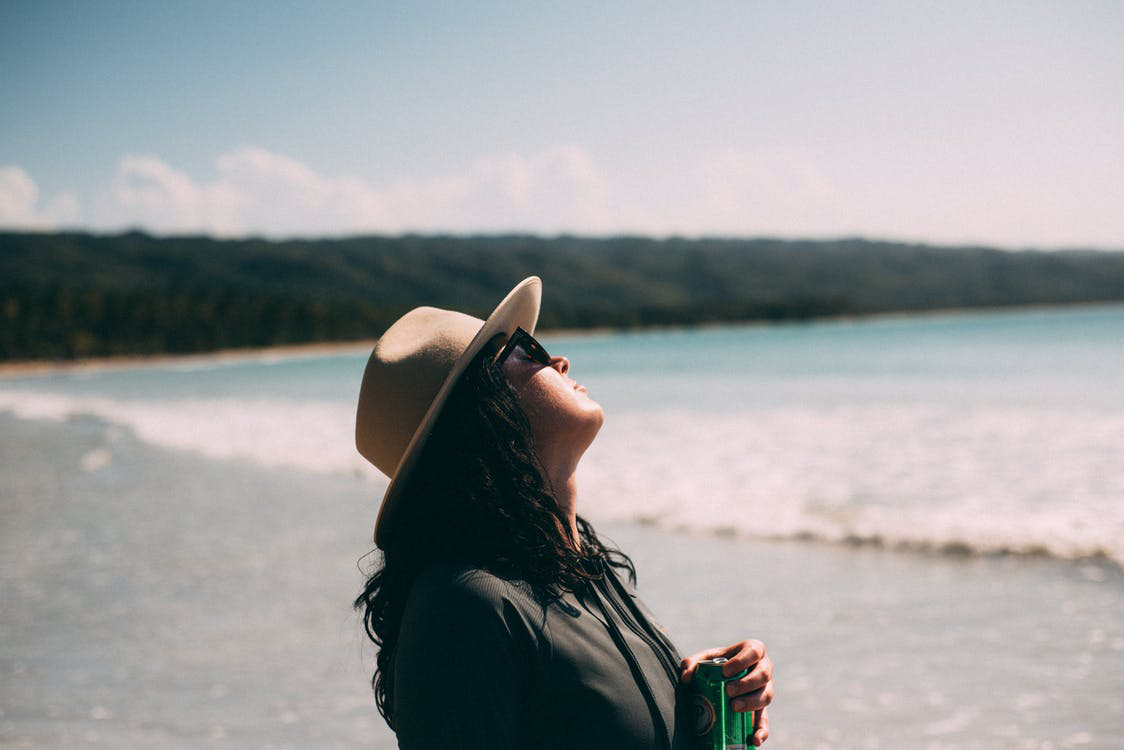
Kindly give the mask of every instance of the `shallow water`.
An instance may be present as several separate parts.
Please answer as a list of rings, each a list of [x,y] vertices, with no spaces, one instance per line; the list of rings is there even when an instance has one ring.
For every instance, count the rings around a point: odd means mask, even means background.
[[[0,643],[4,692],[0,739],[10,747],[391,748],[394,739],[376,714],[366,681],[373,655],[348,604],[362,582],[355,562],[369,548],[370,486],[365,479],[306,475],[214,462],[143,445],[125,431],[90,418],[52,425],[1,418],[4,471]],[[604,523],[601,530],[635,557],[642,593],[684,653],[750,636],[766,640],[778,669],[771,747],[970,748],[1118,747],[1124,738],[1124,574],[1108,562],[1075,564],[1046,558],[913,555],[881,550],[676,533],[629,523]],[[90,472],[82,459],[98,449],[112,451],[113,461]]]
[[[799,325],[706,329],[545,339],[551,349],[570,355],[573,374],[607,410],[607,424],[581,467],[583,484],[599,518],[658,523],[662,528],[734,532],[759,538],[861,540],[893,547],[1041,553],[1069,559],[1106,557],[1124,564],[1124,306],[1060,310],[938,315]],[[28,418],[57,419],[84,413],[130,428],[144,441],[213,458],[323,474],[366,474],[377,484],[383,480],[352,448],[352,419],[365,353],[173,364],[0,380],[0,408]]]
[[[1124,746],[1124,502],[1124,308],[880,319],[864,322],[545,339],[548,348],[571,354],[575,375],[606,408],[609,421],[583,466],[583,510],[638,560],[641,592],[684,651],[751,636],[766,640],[778,668],[771,747],[1039,748]],[[370,549],[370,528],[384,483],[353,453],[350,428],[363,355],[331,355],[0,379],[0,745],[15,747],[389,748],[394,745],[365,684],[374,654],[348,605],[363,580],[355,562]]]

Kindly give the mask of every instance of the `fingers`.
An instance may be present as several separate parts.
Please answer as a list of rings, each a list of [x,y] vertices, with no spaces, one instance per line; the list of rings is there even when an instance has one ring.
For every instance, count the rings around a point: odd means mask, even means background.
[[[694,673],[698,663],[704,660],[725,657],[730,650],[735,647],[721,647],[710,649],[693,654],[683,659],[680,664],[681,674],[680,678],[681,682],[688,683],[693,679]]]
[[[761,641],[749,639],[728,646],[709,649],[691,655],[682,660],[680,664],[682,682],[691,682],[698,662],[706,659],[727,658],[728,662],[723,667],[723,675],[727,677],[734,675],[746,669],[751,669],[765,657],[766,651],[765,646]]]
[[[699,661],[723,657],[729,660],[723,666],[723,675],[729,677],[747,669],[747,674],[726,684],[726,693],[731,699],[730,704],[734,711],[753,711],[755,720],[754,743],[758,747],[769,737],[769,721],[767,707],[774,699],[773,665],[762,642],[750,639],[729,646],[710,649],[693,654],[683,659],[681,665],[681,682],[691,682]]]
[[[773,677],[773,666],[770,659],[766,656],[760,661],[746,674],[740,678],[726,683],[725,688],[727,696],[731,698],[758,690],[772,681]]]
[[[725,651],[737,650],[733,655],[725,654],[729,660],[723,667],[723,675],[727,677],[734,675],[746,669],[751,669],[765,657],[766,650],[764,644],[760,641],[750,639],[743,641],[728,647]]]
[[[768,739],[769,733],[769,721],[767,709],[762,709],[756,712],[755,719],[753,741],[754,746],[760,746]]]
[[[748,693],[742,694],[730,701],[731,708],[737,712],[762,710],[772,702],[774,695],[774,687],[771,681],[763,687]]]

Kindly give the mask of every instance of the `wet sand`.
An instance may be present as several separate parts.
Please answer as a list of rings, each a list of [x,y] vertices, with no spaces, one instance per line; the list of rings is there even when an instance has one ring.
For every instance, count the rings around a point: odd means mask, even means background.
[[[327,342],[267,347],[229,349],[187,354],[122,355],[118,356],[85,358],[71,360],[33,360],[0,362],[0,377],[15,377],[62,372],[75,372],[132,368],[142,366],[199,362],[224,362],[251,361],[281,357],[312,357],[325,355],[369,351],[374,345],[375,339],[365,341],[343,342]]]

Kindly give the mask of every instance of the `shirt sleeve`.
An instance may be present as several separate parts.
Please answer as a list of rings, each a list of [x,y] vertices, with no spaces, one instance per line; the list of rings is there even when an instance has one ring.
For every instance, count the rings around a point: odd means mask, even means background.
[[[476,571],[449,577],[422,577],[416,582],[404,612],[395,664],[394,708],[397,739],[401,750],[459,749],[468,750],[514,750],[520,746],[521,719],[533,658],[532,637],[508,594],[509,583]]]

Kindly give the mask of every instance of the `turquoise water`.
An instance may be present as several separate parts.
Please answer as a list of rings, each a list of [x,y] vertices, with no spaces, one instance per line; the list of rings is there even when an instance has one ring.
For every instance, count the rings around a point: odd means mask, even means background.
[[[581,508],[638,559],[643,594],[684,651],[751,636],[765,639],[779,667],[772,747],[965,748],[1121,747],[1124,741],[1124,397],[1124,307],[901,317],[801,325],[542,337],[549,350],[571,357],[573,374],[605,408],[608,421],[581,466]],[[366,351],[324,356],[253,356],[237,361],[195,359],[155,366],[0,379],[0,499],[0,637],[0,744],[15,747],[392,748],[364,683],[372,655],[347,604],[362,581],[355,562],[370,549],[370,528],[385,481],[355,454],[352,442],[354,404]]]
[[[607,424],[582,467],[585,492],[605,519],[653,521],[667,528],[738,533],[758,537],[863,541],[895,547],[1044,553],[1063,558],[1105,557],[1124,563],[1124,470],[1124,306],[907,316],[827,323],[572,336],[542,336],[552,351],[569,355],[573,374],[606,409]],[[351,448],[354,403],[367,351],[282,358],[266,355],[233,361],[194,359],[155,367],[76,372],[5,380],[0,388],[0,408],[25,416],[59,419],[84,412],[131,429],[147,442],[216,458],[319,473],[367,474],[377,486],[382,480]],[[704,501],[692,496],[700,484],[707,490]]]
[[[951,400],[1036,406],[1044,400],[1064,406],[1087,406],[1110,409],[1124,407],[1124,389],[1112,387],[1124,381],[1124,309],[1117,307],[1080,309],[906,316],[829,323],[671,331],[557,340],[556,347],[567,352],[590,381],[608,387],[603,400],[623,411],[679,404],[690,408],[733,409],[791,403],[825,405],[879,401],[941,402]]]

